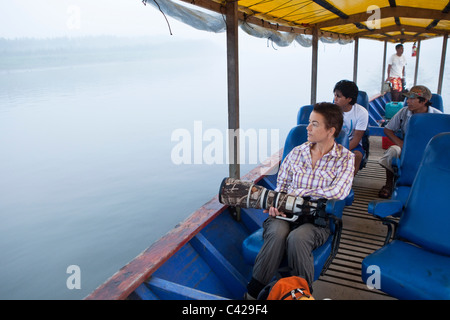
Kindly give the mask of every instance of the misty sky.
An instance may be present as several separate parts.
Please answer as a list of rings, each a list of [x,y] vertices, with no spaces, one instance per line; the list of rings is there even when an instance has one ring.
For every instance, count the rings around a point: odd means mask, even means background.
[[[170,35],[167,23],[163,15],[154,7],[150,5],[145,6],[140,0],[0,0],[0,38],[12,39],[19,38],[44,38],[90,36],[106,35],[125,36],[161,36],[166,40],[170,39],[171,41],[204,39],[208,41],[212,41],[225,48],[225,33],[217,34],[197,30],[167,15],[173,35]],[[281,50],[269,48],[268,40],[251,37],[240,31],[240,52],[245,54],[250,49],[253,53],[252,59],[256,58],[271,61],[262,55],[271,55],[271,59],[280,59],[281,54],[287,54],[290,61],[296,61],[300,55],[310,58],[310,48],[301,48],[294,44]],[[442,44],[442,37],[422,42],[421,57],[421,67],[423,71],[419,73],[419,80],[430,85],[432,90],[436,87]],[[374,41],[366,41],[360,43],[360,66],[361,80],[371,73],[373,81],[379,82],[379,71],[365,70],[366,66],[376,64],[381,71],[382,42]],[[324,61],[335,61],[340,55],[344,56],[348,66],[342,76],[349,78],[351,73],[353,54],[353,44],[342,46],[334,44],[326,45],[319,43],[319,53],[325,57],[320,62],[322,66]],[[411,59],[411,51],[412,43],[406,43],[405,48],[405,53],[410,60],[408,68],[412,68],[407,75],[411,85],[415,61]],[[388,55],[395,53],[394,44],[390,43],[388,47]],[[326,75],[320,82],[328,79]],[[447,57],[450,55],[450,50],[447,50]],[[428,66],[431,62],[433,71]],[[444,87],[449,85],[444,80]],[[447,58],[446,71],[449,62]],[[364,58],[370,59],[364,62]]]
[[[70,37],[96,35],[138,36],[153,35],[169,35],[167,24],[162,14],[150,5],[144,6],[141,0],[19,0],[0,0],[0,38],[13,39],[23,37],[37,38]],[[196,30],[168,17],[174,35],[181,37],[208,37],[207,33]]]

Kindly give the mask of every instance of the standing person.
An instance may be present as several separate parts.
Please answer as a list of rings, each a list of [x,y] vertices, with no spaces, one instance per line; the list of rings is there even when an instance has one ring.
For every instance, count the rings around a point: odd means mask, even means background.
[[[391,94],[392,101],[402,101],[403,99],[402,93],[403,89],[403,85],[405,76],[405,67],[407,63],[405,56],[403,55],[404,49],[403,44],[399,44],[395,46],[396,53],[391,56],[388,62],[387,79],[392,85]]]
[[[379,161],[379,164],[386,169],[386,182],[379,192],[379,198],[390,198],[394,187],[394,172],[392,166],[392,159],[400,157],[403,145],[403,141],[406,131],[407,131],[410,118],[413,114],[420,113],[442,113],[441,111],[431,106],[430,100],[432,96],[431,92],[426,86],[418,85],[411,88],[409,92],[404,94],[408,99],[407,102],[407,106],[398,111],[388,123],[384,129],[384,134],[395,144],[389,147]],[[400,138],[396,133],[400,130]]]
[[[362,138],[367,128],[369,119],[368,111],[362,106],[356,103],[359,90],[357,86],[354,82],[347,80],[341,80],[334,86],[334,103],[340,107],[343,112],[344,117],[342,130],[346,131],[349,137],[349,148],[355,155],[355,168],[354,175],[358,172],[360,165],[365,153],[362,144]]]
[[[343,116],[339,107],[330,103],[315,104],[310,116],[308,128],[308,141],[296,147],[287,155],[280,168],[275,191],[284,192],[296,196],[309,197],[313,200],[321,199],[345,199],[350,192],[353,180],[354,162],[354,155],[348,150],[334,141],[339,134],[343,123]],[[316,226],[312,216],[304,215],[303,221],[295,225],[290,222],[275,218],[280,215],[285,216],[284,212],[279,212],[276,208],[270,207],[269,216],[263,223],[264,232],[263,233],[264,243],[256,258],[252,278],[247,287],[248,291],[244,298],[249,299],[257,298],[259,293],[272,279],[275,275],[286,251],[291,274],[305,278],[311,288],[314,278],[314,262],[312,251],[323,244],[330,235],[329,223],[326,227]]]

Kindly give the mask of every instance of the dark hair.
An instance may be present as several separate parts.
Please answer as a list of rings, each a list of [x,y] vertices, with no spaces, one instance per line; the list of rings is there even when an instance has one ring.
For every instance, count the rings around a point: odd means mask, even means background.
[[[332,103],[324,102],[316,103],[313,108],[313,111],[317,112],[323,116],[325,120],[325,124],[327,129],[334,127],[335,129],[334,138],[338,137],[343,125],[343,115],[342,111],[340,107]]]
[[[401,44],[397,44],[395,48],[395,49],[399,49],[397,48],[401,47],[403,48],[403,45]]]
[[[357,102],[357,99],[359,90],[357,86],[353,81],[346,80],[342,80],[338,82],[337,82],[334,88],[333,93],[337,90],[339,90],[345,98],[351,98],[350,104],[353,105]]]
[[[432,105],[431,101],[428,100],[426,98],[422,97],[416,97],[418,98],[420,103],[422,103],[426,101],[426,99],[427,101],[425,104],[425,106],[430,107],[428,106],[432,106]]]

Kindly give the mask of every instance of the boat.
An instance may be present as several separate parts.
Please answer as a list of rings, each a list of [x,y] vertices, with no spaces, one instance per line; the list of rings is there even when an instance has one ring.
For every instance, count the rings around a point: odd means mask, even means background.
[[[220,203],[219,197],[215,196],[164,236],[150,246],[87,296],[85,300],[120,300],[124,299],[161,300],[241,300],[246,292],[246,286],[251,277],[252,265],[246,262],[242,247],[244,240],[260,228],[268,215],[257,209],[234,208]],[[440,36],[444,38],[437,96],[441,94],[447,41],[450,30],[450,3],[446,1],[387,1],[381,2],[365,1],[351,2],[325,1],[254,1],[246,0],[234,1],[194,0],[192,4],[219,14],[226,18],[228,61],[228,91],[229,129],[239,129],[239,110],[237,29],[240,20],[243,25],[252,24],[252,29],[263,28],[273,34],[300,36],[309,35],[313,53],[311,79],[311,104],[316,103],[317,75],[317,42],[322,38],[335,41],[355,41],[355,67],[353,80],[357,82],[357,57],[358,39],[367,38],[385,42],[384,67],[386,63],[386,42],[418,42],[420,51],[420,42],[426,39]],[[365,258],[385,245],[387,234],[386,223],[368,213],[368,204],[378,197],[378,191],[384,181],[384,170],[379,166],[377,161],[384,151],[383,145],[386,141],[383,131],[385,106],[391,100],[389,92],[383,92],[373,98],[364,97],[369,114],[369,127],[370,155],[365,167],[357,173],[353,183],[353,196],[351,204],[344,206],[342,220],[343,226],[336,255],[313,285],[313,294],[316,299],[395,299],[397,298],[375,288],[370,288],[362,279],[361,263]],[[283,155],[282,149],[241,177],[238,161],[231,161],[229,176],[252,182],[269,189],[274,189],[276,173]],[[169,11],[171,6],[178,5],[177,1],[160,0],[157,8]],[[186,9],[186,22],[193,16],[191,9]],[[385,67],[380,82],[384,82]],[[222,179],[217,180],[218,191]],[[237,155],[236,148],[229,153]],[[379,7],[369,7],[374,4]]]

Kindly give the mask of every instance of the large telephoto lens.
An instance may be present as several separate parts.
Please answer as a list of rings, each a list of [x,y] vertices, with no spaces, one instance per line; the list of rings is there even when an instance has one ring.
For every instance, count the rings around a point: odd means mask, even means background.
[[[302,212],[302,207],[305,201],[300,197],[296,197],[288,194],[267,189],[261,186],[254,184],[253,182],[230,178],[224,178],[221,184],[219,192],[219,201],[223,204],[244,208],[267,209],[274,207],[286,214],[298,214]]]

